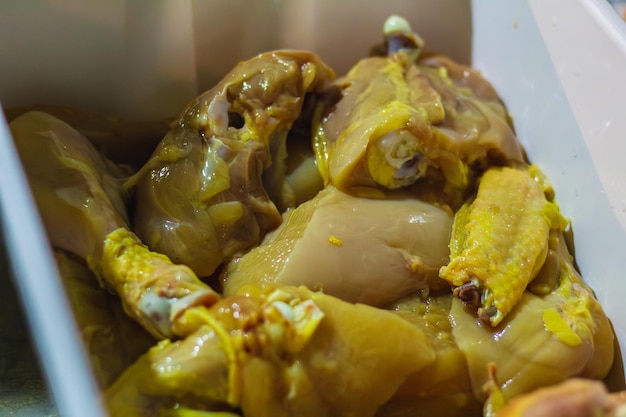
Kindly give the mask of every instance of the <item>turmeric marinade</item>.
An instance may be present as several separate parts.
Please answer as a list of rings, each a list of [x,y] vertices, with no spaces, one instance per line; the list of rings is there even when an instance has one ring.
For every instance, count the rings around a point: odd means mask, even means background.
[[[528,161],[516,137],[507,110],[491,85],[476,71],[437,54],[422,52],[424,43],[403,18],[393,16],[384,23],[384,42],[339,78],[315,53],[295,50],[267,52],[240,63],[213,88],[192,101],[175,120],[146,127],[79,110],[52,107],[10,112],[10,127],[39,208],[109,412],[113,416],[135,417],[426,416],[624,416],[624,395],[608,392],[601,382],[613,364],[614,334],[601,306],[578,273],[564,237],[569,227],[540,168]],[[145,153],[119,158],[132,139],[148,145]],[[103,143],[103,131],[115,129],[116,134]]]

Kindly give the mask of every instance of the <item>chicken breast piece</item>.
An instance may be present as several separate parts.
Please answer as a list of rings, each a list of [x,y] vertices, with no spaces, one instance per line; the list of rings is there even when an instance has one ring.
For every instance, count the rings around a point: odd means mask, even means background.
[[[449,253],[448,244],[451,231],[452,218],[447,212],[433,205],[420,201],[405,194],[388,193],[387,198],[361,198],[329,186],[312,200],[285,214],[283,224],[266,238],[261,245],[229,264],[223,277],[225,295],[234,292],[247,283],[263,285],[304,285],[312,289],[317,289],[347,301],[383,306],[403,296],[419,291],[444,288],[448,284],[439,278],[437,269],[447,262]]]

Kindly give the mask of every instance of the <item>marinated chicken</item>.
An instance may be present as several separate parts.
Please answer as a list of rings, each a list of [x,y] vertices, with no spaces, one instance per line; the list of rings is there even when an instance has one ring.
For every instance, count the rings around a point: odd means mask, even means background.
[[[480,319],[457,298],[450,293],[425,297],[418,293],[382,310],[341,301],[335,297],[301,287],[244,285],[208,310],[189,309],[184,315],[195,318],[177,322],[191,327],[181,332],[191,335],[183,341],[154,348],[127,372],[107,394],[110,408],[120,415],[140,415],[156,404],[162,409],[183,407],[216,410],[240,410],[245,416],[294,415],[328,416],[355,415],[404,416],[428,411],[440,416],[477,415],[486,398],[483,388],[489,381],[489,366],[496,366],[504,383],[500,389],[503,402],[548,384],[556,384],[572,376],[599,378],[607,374],[613,358],[613,336],[610,325],[590,291],[573,271],[569,254],[563,240],[552,238],[552,248],[560,257],[559,285],[549,293],[541,296],[526,292],[511,314],[496,328],[480,325]],[[424,360],[417,369],[404,368],[400,379],[391,379],[387,373],[405,359],[406,351],[388,351],[384,348],[397,344]],[[408,341],[386,341],[396,336],[401,322],[405,336],[420,341],[420,347],[407,346]],[[341,408],[329,403],[328,395],[342,399]],[[325,324],[336,326],[330,334],[317,329]],[[384,401],[369,391],[374,389],[386,397]],[[385,390],[381,391],[380,380],[385,380]],[[365,394],[369,401],[357,400]],[[316,337],[332,339],[320,342]]]
[[[626,416],[626,392],[616,393],[609,393],[604,385],[598,381],[578,378],[574,378],[557,385],[536,390],[531,393],[519,396],[513,400],[509,404],[492,415],[485,417],[622,417]]]
[[[287,165],[288,136],[293,125],[303,113],[307,99],[312,100],[334,76],[333,72],[311,52],[277,51],[259,55],[238,65],[216,86],[193,101],[185,110],[142,169],[126,186],[136,184],[137,199],[134,217],[134,230],[152,250],[166,254],[175,262],[187,265],[199,276],[209,276],[226,260],[260,242],[264,234],[280,224],[282,210],[295,206],[297,197],[301,192],[297,183],[285,177],[297,169]],[[309,143],[309,138],[291,135],[290,141]],[[306,182],[302,187],[306,189],[312,185]],[[313,183],[321,185],[321,180]]]
[[[155,415],[156,410],[176,409],[181,406],[203,410],[240,410],[247,417],[312,416],[373,416],[378,408],[390,398],[409,374],[418,371],[433,362],[435,354],[423,332],[409,322],[386,310],[346,302],[334,297],[300,287],[282,287],[267,291],[251,285],[240,295],[229,295],[209,309],[202,307],[187,310],[179,323],[195,330],[186,339],[175,342],[163,341],[128,369],[116,383],[106,391],[107,404],[113,415],[136,416]]]
[[[268,235],[259,246],[229,263],[223,276],[224,294],[234,293],[247,284],[267,286],[282,285],[304,285],[350,302],[356,302],[382,307],[406,295],[441,290],[447,286],[438,276],[439,268],[448,263],[448,246],[452,220],[449,213],[431,204],[417,200],[407,193],[390,192],[376,196],[359,197],[329,186],[311,200],[284,214],[284,220],[280,227]]]
[[[551,248],[558,256],[557,286],[546,295],[536,295],[527,290],[511,312],[497,327],[481,325],[481,320],[456,297],[453,302],[449,317],[455,324],[452,331],[453,336],[466,358],[475,396],[484,402],[485,396],[481,388],[490,381],[488,363],[493,364],[496,368],[503,398],[507,400],[545,385],[557,384],[570,377],[578,376],[601,379],[607,375],[612,365],[614,356],[614,337],[611,325],[594,295],[574,269],[571,256],[563,239],[559,236],[551,238]]]
[[[395,314],[419,328],[427,337],[435,353],[435,360],[423,369],[409,375],[390,400],[379,409],[376,415],[380,417],[397,417],[427,415],[440,417],[473,416],[480,415],[482,403],[475,397],[465,355],[456,342],[452,333],[453,325],[450,319],[450,312],[453,296],[449,293],[425,297],[418,295],[406,297],[388,307]]]
[[[518,301],[528,285],[537,275],[544,264],[548,251],[549,235],[551,230],[562,231],[566,225],[556,205],[546,199],[540,183],[536,182],[531,172],[535,167],[518,169],[505,167],[488,169],[481,178],[476,197],[460,209],[455,216],[453,233],[450,245],[451,260],[441,271],[441,277],[455,286],[455,293],[465,302],[478,308],[478,315],[493,326],[498,325]]]
[[[54,254],[57,265],[66,290],[71,307],[77,320],[77,324],[82,336],[96,378],[101,387],[105,388],[112,384],[121,374],[125,369],[154,344],[154,338],[141,328],[138,323],[124,314],[118,301],[115,297],[100,287],[96,278],[83,261],[69,253],[57,250]]]
[[[117,163],[128,167],[132,172],[145,163],[156,146],[162,139],[169,129],[170,120],[139,121],[123,119],[94,109],[72,107],[68,106],[38,105],[19,107],[5,110],[5,116],[9,122],[23,114],[33,111],[37,111],[51,115],[63,121],[79,132],[89,140],[99,152]]]
[[[128,362],[125,356],[110,358],[110,374],[95,362],[111,416],[137,417],[376,416],[465,416],[622,415],[623,396],[608,393],[594,381],[606,377],[613,363],[615,338],[608,317],[577,271],[563,235],[569,224],[562,216],[548,179],[526,159],[506,109],[493,87],[477,72],[443,57],[422,52],[424,44],[403,19],[393,17],[385,24],[385,42],[340,79],[313,52],[272,51],[238,64],[219,84],[190,103],[141,168],[132,175],[99,153],[83,135],[61,120],[37,111],[15,117],[10,126],[53,248],[83,259],[76,265],[58,258],[72,298],[89,298],[89,306],[76,305],[87,347],[99,361],[116,354],[129,336],[113,332],[101,292],[77,279],[89,268],[101,286],[118,294],[125,313],[159,340],[109,384]]]
[[[380,186],[391,189],[434,182],[438,190],[437,198],[455,206],[459,204],[484,168],[492,164],[505,164],[524,161],[525,157],[509,123],[508,113],[490,84],[474,71],[441,57],[431,56],[415,62],[422,44],[414,40],[401,48],[388,47],[388,56],[362,59],[345,76],[338,79],[333,85],[341,91],[341,99],[335,104],[326,107],[321,101],[314,140],[319,169],[326,182],[340,189],[367,186]]]
[[[84,260],[100,280],[101,285],[118,293],[126,311],[157,338],[172,337],[172,322],[184,309],[199,303],[211,304],[220,296],[196,277],[188,267],[174,264],[164,255],[152,252],[128,228],[125,198],[121,190],[121,173],[114,164],[102,157],[85,137],[61,120],[42,112],[29,112],[10,122],[10,129],[26,171],[31,189],[53,247],[74,253]]]

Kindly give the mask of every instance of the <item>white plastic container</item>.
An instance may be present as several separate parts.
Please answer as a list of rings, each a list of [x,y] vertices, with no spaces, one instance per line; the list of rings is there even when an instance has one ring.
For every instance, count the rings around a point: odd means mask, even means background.
[[[122,0],[95,3],[78,0],[33,0],[28,2],[8,1],[0,5],[0,100],[5,107],[26,104],[60,104],[95,107],[138,119],[177,114],[189,99],[206,89],[237,62],[264,50],[286,47],[315,50],[340,74],[366,53],[370,45],[379,40],[382,22],[390,13],[405,15],[431,48],[477,67],[495,85],[512,113],[519,136],[532,161],[540,165],[553,184],[564,215],[572,219],[576,254],[581,273],[594,289],[614,325],[621,347],[626,345],[626,221],[626,165],[621,162],[626,149],[626,25],[605,0],[438,0],[369,2],[356,0],[281,0],[248,2],[244,0],[161,0],[148,3]],[[104,416],[56,271],[5,124],[0,119],[0,215],[12,270],[55,401],[62,416]]]

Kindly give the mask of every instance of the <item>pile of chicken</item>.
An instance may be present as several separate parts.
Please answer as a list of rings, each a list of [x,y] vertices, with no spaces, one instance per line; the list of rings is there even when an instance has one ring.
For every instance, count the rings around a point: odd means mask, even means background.
[[[113,161],[93,143],[102,143],[92,129],[66,123],[73,118],[63,112],[30,111],[13,119],[10,126],[69,292],[109,410],[112,416],[471,416],[574,415],[572,409],[587,415],[618,415],[623,399],[592,380],[604,379],[613,364],[614,335],[603,310],[575,269],[563,235],[569,223],[561,216],[551,186],[539,169],[526,160],[505,107],[490,84],[475,71],[439,55],[422,53],[422,42],[402,18],[392,17],[385,24],[385,42],[339,79],[313,52],[273,51],[240,63],[216,86],[190,103],[139,169]],[[133,322],[128,324],[113,306],[120,303]]]

